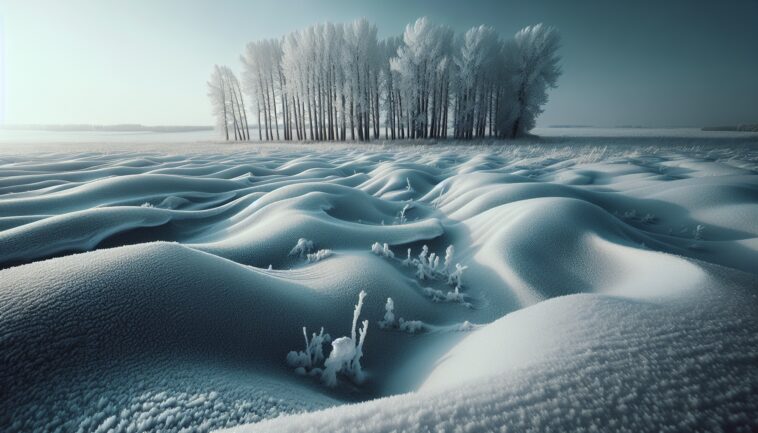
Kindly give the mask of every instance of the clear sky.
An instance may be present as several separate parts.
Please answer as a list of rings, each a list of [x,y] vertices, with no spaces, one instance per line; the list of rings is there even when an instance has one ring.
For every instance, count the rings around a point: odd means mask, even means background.
[[[379,26],[380,36],[402,33],[405,24],[423,15],[462,31],[474,25],[487,24],[509,36],[525,25],[543,22],[558,27],[563,37],[563,74],[538,124],[554,124],[670,126],[758,123],[758,0],[701,1],[697,0],[622,1],[606,0],[459,0],[197,0],[0,0],[0,121],[8,124],[119,123],[212,125],[205,85],[214,63],[227,64],[239,71],[239,56],[248,40],[277,36],[319,21],[347,21],[364,16]]]

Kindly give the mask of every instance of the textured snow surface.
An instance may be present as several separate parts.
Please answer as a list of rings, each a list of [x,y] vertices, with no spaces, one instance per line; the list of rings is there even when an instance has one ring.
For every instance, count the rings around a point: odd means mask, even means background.
[[[508,145],[302,145],[212,147],[167,145],[101,146],[95,150],[45,145],[49,153],[31,153],[26,144],[0,158],[0,431],[205,431],[236,426],[257,431],[728,431],[758,429],[758,281],[758,141],[745,135],[566,139]],[[303,325],[312,333],[322,327],[333,336],[350,335],[351,314],[360,290],[368,292],[361,316],[371,323],[361,361],[367,380],[358,387],[343,379],[331,390],[314,377],[297,375],[285,362],[288,351],[303,349]],[[415,257],[425,245],[440,256],[452,244],[455,262],[465,265],[460,292],[466,302],[444,302],[430,294],[452,291],[445,279],[417,279],[416,270],[401,263],[410,247]],[[423,326],[418,334],[379,328],[387,299],[392,297],[395,317]],[[301,239],[309,241],[307,250],[290,254]],[[327,412],[281,416],[323,409]]]
[[[737,289],[721,287],[716,292],[708,290],[692,294],[690,301],[675,304],[640,302],[598,295],[580,294],[552,299],[513,313],[470,335],[444,357],[418,392],[306,414],[279,418],[228,430],[237,433],[272,432],[560,432],[564,431],[605,432],[675,431],[748,432],[758,429],[758,348],[758,321],[755,317],[758,299]],[[738,316],[725,321],[726,314]]]

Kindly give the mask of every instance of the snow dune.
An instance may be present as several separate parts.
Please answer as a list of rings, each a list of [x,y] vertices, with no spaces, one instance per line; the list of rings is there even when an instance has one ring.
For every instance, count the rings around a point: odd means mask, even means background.
[[[206,431],[230,427],[242,431],[748,431],[758,429],[758,188],[756,140],[703,136],[660,145],[661,137],[637,137],[638,143],[559,139],[506,146],[263,146],[256,151],[174,154],[166,148],[109,152],[91,151],[0,156],[0,372],[0,431]],[[328,390],[316,378],[296,375],[284,360],[289,351],[303,348],[302,326],[315,333],[322,326],[334,337],[349,335],[353,305],[362,289],[368,293],[361,317],[370,321],[362,362],[368,380],[359,387],[345,380]],[[416,270],[401,264],[409,248],[415,258],[424,246],[444,257],[447,245],[454,245],[456,262],[466,265],[461,291],[466,302],[443,302],[429,294],[452,290],[443,280],[418,280]],[[419,334],[379,329],[387,297],[393,298],[396,316],[425,324]],[[301,237],[332,253],[314,262],[290,253]],[[395,259],[371,253],[373,243],[387,243]]]
[[[471,334],[444,356],[417,392],[364,403],[269,420],[223,431],[242,433],[269,432],[351,432],[528,431],[754,431],[758,423],[755,417],[758,400],[756,396],[758,325],[755,315],[758,304],[755,296],[740,289],[721,287],[702,290],[684,303],[649,303],[599,295],[581,294],[552,299],[515,312]],[[741,283],[756,284],[755,277]],[[736,316],[733,320],[724,320],[725,315]]]

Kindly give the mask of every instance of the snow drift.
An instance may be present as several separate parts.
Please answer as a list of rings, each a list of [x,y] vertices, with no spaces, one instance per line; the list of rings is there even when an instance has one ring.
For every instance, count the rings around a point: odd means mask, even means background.
[[[758,307],[756,300],[758,249],[758,184],[755,142],[710,137],[673,141],[670,147],[658,146],[659,138],[638,138],[641,144],[555,143],[496,147],[340,146],[262,147],[259,151],[176,155],[160,151],[55,153],[0,156],[0,386],[2,431],[203,431],[238,426],[241,431],[327,431],[656,430],[748,431],[757,428]],[[303,328],[316,333],[322,326],[333,336],[351,335],[350,313],[361,291],[368,293],[360,315],[371,327],[360,361],[362,380],[339,380],[334,388],[325,387],[317,376],[297,375],[287,363],[287,353],[303,348]],[[416,258],[425,246],[443,260],[450,245],[451,261],[467,267],[459,284],[450,285],[447,278],[420,278],[416,268],[402,264],[409,248]],[[455,286],[461,299],[441,297]],[[388,298],[392,299],[392,322],[387,322]]]

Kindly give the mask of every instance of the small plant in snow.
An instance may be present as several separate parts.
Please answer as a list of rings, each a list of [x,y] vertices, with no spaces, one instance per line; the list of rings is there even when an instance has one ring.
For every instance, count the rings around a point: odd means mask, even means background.
[[[455,272],[449,273],[448,278],[448,284],[454,285],[456,293],[458,292],[461,286],[461,281],[463,273],[469,266],[463,266],[456,262],[455,268]]]
[[[355,346],[353,341],[348,337],[340,337],[332,342],[332,350],[329,357],[325,362],[325,369],[322,374],[322,379],[328,387],[333,387],[337,385],[337,373],[344,371],[351,366],[352,360],[355,356]]]
[[[462,287],[462,278],[463,272],[469,267],[454,262],[454,247],[451,245],[446,248],[444,262],[441,257],[435,253],[430,253],[429,249],[427,245],[423,245],[421,251],[416,258],[412,256],[412,250],[408,247],[406,258],[401,261],[402,265],[408,267],[415,268],[415,276],[420,280],[447,280],[447,283],[455,290],[445,293],[441,291],[429,288],[424,289],[425,293],[436,301],[455,302],[464,303],[464,295],[459,292]],[[394,258],[394,255],[390,255],[384,254],[384,250],[388,250],[386,243],[383,248],[379,243],[372,244],[372,250],[375,254],[389,258]]]
[[[428,258],[429,250],[426,245],[423,245],[422,250],[419,254],[417,259],[414,264],[416,265],[417,270],[416,275],[418,279],[423,280],[428,279],[432,279],[434,275],[434,271],[433,264],[435,260],[435,254],[433,253]]]
[[[406,213],[410,208],[411,210],[412,206],[410,203],[406,203],[398,215],[398,223],[401,224],[405,224],[407,221]]]
[[[469,308],[473,307],[470,303],[465,301],[465,297],[463,293],[460,293],[459,288],[456,287],[454,291],[447,291],[447,292],[429,287],[425,287],[423,290],[424,293],[434,301],[439,302],[444,302],[459,303]]]
[[[330,334],[324,334],[323,326],[318,334],[314,333],[309,341],[306,327],[302,327],[305,341],[305,351],[290,351],[287,356],[287,363],[294,368],[300,374],[305,374],[311,370],[316,364],[322,362],[324,358],[322,345],[331,341]]]
[[[385,307],[385,313],[384,317],[382,321],[378,322],[380,328],[384,329],[388,328],[392,328],[396,325],[394,311],[394,303],[392,298],[388,298]]]
[[[319,250],[316,252],[307,254],[306,259],[307,262],[312,263],[317,262],[324,259],[329,257],[333,254],[332,250],[328,249],[321,249],[323,250]]]
[[[387,258],[394,258],[394,254],[389,248],[388,243],[380,244],[376,242],[372,245],[371,250],[374,254]]]
[[[412,262],[411,253],[411,248],[408,248],[407,251],[407,255],[406,259],[404,259],[402,263],[404,267],[405,266],[410,266]]]
[[[329,356],[324,363],[325,368],[321,377],[327,386],[334,387],[337,383],[337,374],[340,373],[347,376],[357,383],[361,383],[364,379],[364,375],[360,361],[363,355],[362,348],[364,343],[368,325],[368,320],[363,321],[356,341],[356,328],[358,319],[360,315],[366,293],[365,291],[360,291],[358,303],[355,306],[351,331],[351,336],[340,337],[332,342],[332,350]]]
[[[406,320],[402,317],[395,321],[394,303],[392,298],[388,298],[385,307],[385,312],[384,319],[378,323],[382,330],[395,330],[413,334],[421,332],[460,332],[471,331],[482,325],[471,324],[468,320],[461,323],[449,325],[439,326],[432,325],[419,320]]]
[[[149,202],[145,202],[140,205],[140,207],[145,208],[154,208],[154,206],[153,204]]]
[[[414,191],[414,190],[411,185],[410,181],[408,177],[406,177],[406,181],[407,185],[406,187],[406,191],[410,191],[408,192]]]
[[[698,224],[694,230],[693,231],[693,236],[695,240],[702,240],[703,238],[703,233],[705,229],[705,226],[703,225]]]
[[[453,265],[453,261],[454,249],[453,245],[449,245],[446,250],[444,262],[444,271],[449,273],[450,270]]]
[[[390,330],[394,329],[410,333],[415,333],[424,329],[425,325],[423,322],[415,320],[406,320],[402,317],[396,321],[394,311],[394,302],[392,298],[388,298],[385,307],[385,314],[383,320],[379,322],[380,329]]]
[[[433,200],[433,207],[436,209],[438,209],[442,201],[445,188],[444,186],[440,188],[439,193],[436,199]]]
[[[467,267],[456,263],[453,271],[453,264],[454,248],[451,244],[446,250],[445,257],[442,266],[440,266],[440,257],[433,253],[429,254],[428,246],[424,245],[417,259],[412,259],[410,249],[408,251],[408,258],[402,262],[405,266],[416,266],[416,276],[421,280],[442,278],[446,277],[449,285],[460,289],[462,273]]]
[[[323,326],[318,334],[314,333],[309,341],[306,328],[302,328],[305,341],[305,351],[290,351],[286,358],[288,365],[295,368],[295,372],[303,375],[307,374],[312,376],[319,375],[326,385],[332,387],[337,385],[337,374],[342,374],[348,377],[356,383],[361,383],[365,378],[361,365],[362,351],[368,326],[368,320],[362,321],[362,327],[356,332],[357,322],[361,312],[366,292],[361,290],[358,302],[354,310],[351,334],[350,338],[346,336],[332,340],[330,335],[324,333]],[[322,344],[331,342],[332,348],[329,357],[325,359]],[[324,370],[316,366],[323,361]]]
[[[289,256],[294,256],[298,257],[303,258],[313,251],[314,247],[314,243],[311,241],[304,238],[300,238],[297,243],[292,249],[289,254]]]
[[[424,322],[417,320],[404,320],[402,317],[399,321],[399,330],[404,332],[411,333],[416,333],[421,331],[425,329],[425,325]]]

